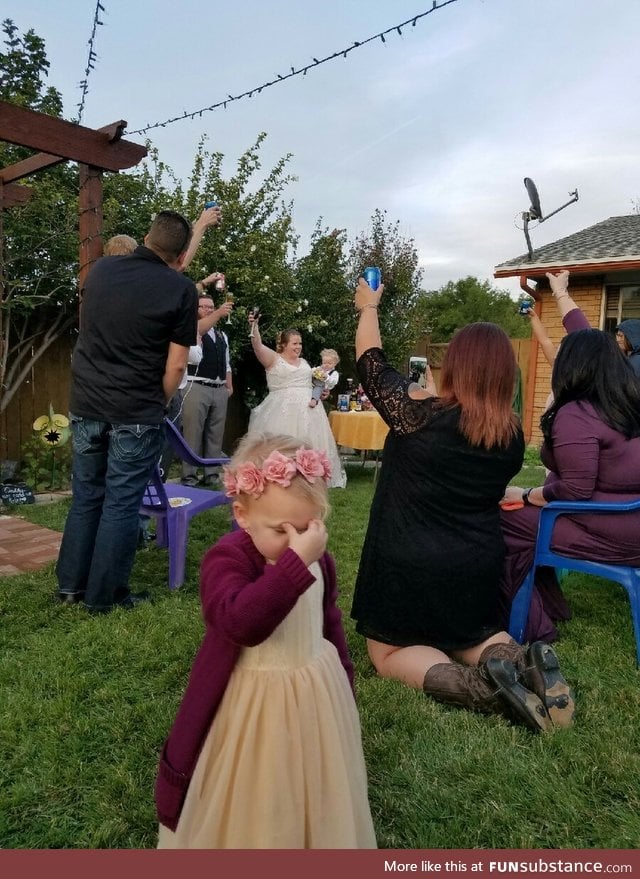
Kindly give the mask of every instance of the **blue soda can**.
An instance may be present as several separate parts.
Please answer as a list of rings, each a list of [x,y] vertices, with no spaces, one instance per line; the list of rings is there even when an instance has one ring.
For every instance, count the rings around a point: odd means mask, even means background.
[[[518,313],[522,315],[526,315],[530,309],[533,309],[534,305],[534,300],[528,295],[524,294],[518,302]]]
[[[372,290],[377,290],[382,281],[382,276],[380,268],[376,267],[366,267],[363,272],[363,277]]]
[[[205,209],[207,209],[218,206],[218,202],[214,200],[210,200],[205,203]]]

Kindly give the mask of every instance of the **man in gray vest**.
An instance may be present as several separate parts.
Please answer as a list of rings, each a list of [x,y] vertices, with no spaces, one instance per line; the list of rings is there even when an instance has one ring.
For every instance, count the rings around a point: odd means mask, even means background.
[[[190,349],[187,383],[182,393],[182,425],[184,438],[194,452],[202,457],[215,458],[223,455],[222,447],[228,400],[233,391],[232,375],[229,353],[228,337],[216,326],[221,319],[228,316],[233,304],[224,301],[217,309],[210,295],[202,293],[198,301],[198,324],[199,344]],[[198,485],[197,468],[184,461],[182,473],[182,484],[193,486]],[[219,488],[219,467],[205,467],[202,483],[208,487]]]

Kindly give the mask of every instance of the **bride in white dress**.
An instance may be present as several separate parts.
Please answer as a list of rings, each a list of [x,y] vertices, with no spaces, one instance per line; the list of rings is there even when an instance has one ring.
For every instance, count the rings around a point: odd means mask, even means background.
[[[252,327],[250,337],[254,353],[265,369],[269,393],[262,403],[251,411],[248,433],[286,433],[305,441],[317,449],[325,451],[330,461],[332,473],[329,487],[346,487],[346,476],[324,407],[320,405],[310,407],[312,385],[311,366],[301,357],[302,343],[301,335],[296,330],[288,330],[280,334],[276,350],[271,349],[262,343],[257,321],[249,314],[249,322]]]

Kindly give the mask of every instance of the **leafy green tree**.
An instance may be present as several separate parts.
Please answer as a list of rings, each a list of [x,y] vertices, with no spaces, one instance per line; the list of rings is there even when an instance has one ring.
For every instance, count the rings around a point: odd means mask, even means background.
[[[164,209],[173,209],[180,210],[180,206],[176,207],[176,201],[180,202],[180,198],[176,198],[176,192],[180,192],[180,184],[169,167],[161,161],[157,149],[147,141],[148,156],[137,166],[122,173],[105,173],[103,180],[103,242],[116,234],[128,234],[141,244],[149,228],[154,214]]]
[[[196,280],[215,271],[225,272],[227,288],[233,295],[235,307],[230,324],[223,327],[228,333],[235,376],[234,406],[241,396],[253,405],[264,393],[264,371],[255,358],[248,341],[247,313],[254,305],[261,309],[261,331],[266,344],[275,344],[276,332],[296,324],[298,303],[292,263],[297,241],[292,220],[292,202],[285,202],[285,189],[295,178],[286,172],[291,156],[285,155],[265,175],[261,174],[260,149],[267,135],[261,132],[253,144],[238,158],[234,173],[227,178],[222,174],[223,153],[207,151],[204,137],[199,145],[186,192],[180,184],[174,188],[171,206],[193,220],[199,216],[206,201],[214,198],[221,206],[223,217],[221,227],[207,231],[187,274]]]
[[[76,321],[77,309],[77,168],[60,164],[28,179],[28,184],[34,193],[24,205],[3,211],[2,246],[0,253],[0,291],[2,296],[0,310],[0,412],[5,409],[35,363],[58,337]],[[31,30],[21,36],[13,22],[7,18],[2,25],[6,50],[0,53],[0,98],[18,105],[57,116],[62,113],[62,101],[58,90],[44,85],[50,63],[46,59],[44,41]],[[10,144],[0,143],[0,167],[6,167],[27,157],[31,151]]]
[[[428,327],[432,342],[448,342],[458,328],[475,321],[489,321],[500,325],[511,338],[519,338],[530,337],[530,322],[517,314],[517,307],[508,292],[495,288],[487,281],[480,282],[477,278],[470,276],[457,281],[451,281],[436,291],[430,291],[424,296],[421,307],[423,326]]]
[[[222,173],[223,153],[208,153],[202,140],[197,150],[188,188],[184,194],[180,185],[174,192],[174,207],[191,219],[198,218],[207,200],[215,198],[221,206],[223,217],[222,226],[207,232],[188,272],[195,280],[214,271],[224,271],[228,290],[233,294],[235,306],[230,332],[231,351],[237,356],[247,345],[247,310],[259,304],[262,314],[261,326],[264,338],[274,337],[276,331],[290,325],[296,314],[297,302],[294,292],[294,279],[290,256],[298,245],[291,216],[292,204],[283,200],[286,188],[295,178],[287,173],[286,167],[291,157],[286,154],[265,176],[261,177],[260,148],[267,134],[261,133],[253,144],[238,158],[235,172],[226,179]]]
[[[349,267],[348,275],[352,285],[365,267],[370,265],[380,267],[385,288],[379,311],[382,340],[389,361],[402,370],[407,359],[424,330],[422,310],[420,306],[422,275],[414,239],[401,236],[399,221],[388,222],[385,211],[378,209],[372,214],[370,231],[358,235],[351,247],[348,263]]]
[[[48,74],[50,65],[46,55],[45,42],[31,29],[21,36],[17,27],[10,18],[2,21],[2,30],[5,35],[6,52],[0,52],[0,97],[17,105],[58,117],[62,115],[62,100],[60,92],[52,87],[45,87],[44,79]]]
[[[296,319],[293,324],[303,331],[305,358],[313,364],[320,363],[320,352],[324,347],[336,348],[343,362],[350,362],[353,356],[354,334],[353,285],[347,280],[346,231],[337,229],[331,230],[321,228],[320,219],[312,235],[310,253],[298,260],[295,270],[295,289],[298,301]]]

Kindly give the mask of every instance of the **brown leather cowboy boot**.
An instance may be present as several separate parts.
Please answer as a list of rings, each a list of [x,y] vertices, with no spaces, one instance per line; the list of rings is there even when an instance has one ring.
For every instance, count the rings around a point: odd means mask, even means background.
[[[479,660],[479,666],[491,658],[506,659],[515,665],[522,683],[539,697],[545,705],[554,725],[564,728],[569,727],[572,723],[575,710],[575,701],[574,692],[560,671],[558,658],[551,645],[538,641],[531,644],[528,648],[513,641],[489,645],[482,653]]]
[[[515,665],[507,660],[494,658],[489,660],[480,667],[472,667],[453,662],[436,664],[426,672],[423,683],[424,692],[440,701],[485,713],[498,713],[527,726],[537,732],[551,728],[551,721],[545,707],[539,698],[520,683]]]

